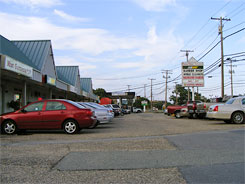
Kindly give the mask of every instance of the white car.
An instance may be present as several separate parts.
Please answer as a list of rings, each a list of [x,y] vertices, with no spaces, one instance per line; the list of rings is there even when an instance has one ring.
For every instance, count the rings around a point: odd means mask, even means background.
[[[206,117],[212,119],[219,119],[223,120],[227,123],[233,123],[240,124],[245,122],[245,96],[239,96],[241,97],[232,98],[229,100],[224,104],[218,104],[210,106],[208,111]]]
[[[107,123],[110,121],[111,121],[111,116],[109,114],[109,110],[104,107],[100,105],[95,103],[85,102],[76,102],[79,104],[87,108],[88,108],[92,109],[95,113],[95,115],[98,121],[96,126],[90,128],[95,128],[98,124],[102,124]]]

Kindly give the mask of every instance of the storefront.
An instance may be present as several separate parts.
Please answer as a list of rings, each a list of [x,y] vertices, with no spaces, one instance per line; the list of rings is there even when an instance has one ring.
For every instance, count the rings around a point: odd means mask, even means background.
[[[55,66],[52,47],[50,40],[13,41],[9,40],[0,35],[0,62],[1,60],[0,69],[0,114],[3,113],[15,110],[31,102],[36,101],[41,98],[44,99],[52,99],[56,98],[63,99],[68,99],[76,101],[81,101],[85,98],[81,93],[81,87],[79,70],[78,66]]]

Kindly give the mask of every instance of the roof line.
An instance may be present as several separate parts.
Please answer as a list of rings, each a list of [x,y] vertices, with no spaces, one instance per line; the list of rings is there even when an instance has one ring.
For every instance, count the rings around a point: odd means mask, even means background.
[[[50,40],[11,40],[9,41],[20,42],[29,42],[42,41],[52,41]]]

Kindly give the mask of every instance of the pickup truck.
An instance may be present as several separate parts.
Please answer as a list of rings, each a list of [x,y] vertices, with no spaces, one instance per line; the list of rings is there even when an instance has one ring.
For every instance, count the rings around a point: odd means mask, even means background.
[[[134,107],[132,108],[134,109],[132,109],[134,113],[142,113],[143,112],[142,109]]]
[[[206,115],[207,110],[206,109],[206,104],[204,102],[200,101],[196,100],[198,101],[188,101],[187,106],[188,111],[189,115],[189,117],[190,119],[195,118],[204,118]]]
[[[186,116],[188,116],[187,107],[187,105],[185,104],[180,106],[178,105],[172,105],[167,107],[167,114],[169,115],[174,114],[176,118],[180,118]]]

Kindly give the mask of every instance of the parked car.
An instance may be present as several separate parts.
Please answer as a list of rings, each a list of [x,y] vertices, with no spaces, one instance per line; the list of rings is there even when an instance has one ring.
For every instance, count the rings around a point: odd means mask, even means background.
[[[227,123],[233,123],[240,124],[245,122],[245,96],[241,96],[241,97],[232,98],[229,100],[224,104],[218,104],[210,106],[206,117],[212,119],[219,119],[223,120]]]
[[[66,100],[43,100],[41,101],[37,101],[29,104],[14,112],[2,114],[0,117],[0,123],[2,132],[8,134],[13,134],[20,130],[26,130],[33,129],[37,130],[42,129],[62,129],[68,134],[73,134],[79,132],[83,128],[87,128],[94,125],[97,120],[94,114],[94,112],[89,109],[83,107],[72,101]]]
[[[142,109],[135,107],[133,107],[133,112],[135,113],[139,113],[143,112]]]
[[[111,117],[112,120],[115,116],[113,110],[110,106],[106,105],[101,105],[104,107],[109,110],[109,114]]]
[[[130,114],[131,113],[130,109],[126,109],[125,107],[125,109],[123,108],[121,109],[123,114]]]
[[[196,100],[198,101],[188,101],[187,103],[187,107],[189,115],[190,120],[192,118],[204,118],[206,115],[206,104],[204,102],[200,101]]]
[[[76,102],[81,105],[85,108],[88,108],[94,111],[95,113],[95,115],[97,119],[97,123],[94,125],[88,128],[94,128],[100,124],[109,123],[107,122],[111,121],[111,116],[109,114],[109,110],[105,108],[105,107],[98,104],[98,105],[94,103],[86,102]]]
[[[167,107],[167,114],[169,115],[174,114],[176,118],[180,118],[184,116],[188,116],[188,114],[187,105],[185,104],[181,105],[171,105]]]
[[[122,112],[120,107],[116,104],[108,104],[104,106],[109,107],[111,107],[113,110],[115,116],[123,115],[122,114]]]
[[[187,106],[182,107],[179,111],[178,109],[175,113],[175,116],[176,118],[189,117],[189,115],[188,111]]]

